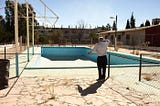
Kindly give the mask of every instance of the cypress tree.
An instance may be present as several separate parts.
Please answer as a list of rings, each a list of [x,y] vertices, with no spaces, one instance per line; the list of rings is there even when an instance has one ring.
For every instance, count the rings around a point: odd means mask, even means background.
[[[145,26],[150,26],[150,22],[151,21],[147,20],[146,19]]]
[[[126,29],[129,29],[130,28],[130,24],[129,19],[127,20]]]
[[[130,26],[131,28],[135,28],[135,19],[133,15],[133,11],[131,17],[130,22]]]
[[[140,26],[140,27],[144,27],[144,23],[143,22]]]
[[[116,22],[114,20],[112,30],[117,30],[116,26]]]

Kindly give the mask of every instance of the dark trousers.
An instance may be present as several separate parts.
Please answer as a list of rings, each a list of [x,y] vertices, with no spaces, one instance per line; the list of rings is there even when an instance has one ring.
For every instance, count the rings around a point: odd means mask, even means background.
[[[106,71],[107,59],[106,55],[102,56],[98,56],[97,59],[97,65],[98,69],[99,79],[105,79],[106,73]]]

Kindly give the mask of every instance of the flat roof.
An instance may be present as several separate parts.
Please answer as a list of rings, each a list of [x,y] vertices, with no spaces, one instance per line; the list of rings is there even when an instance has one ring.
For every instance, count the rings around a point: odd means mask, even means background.
[[[140,30],[144,30],[148,28],[150,28],[160,26],[160,24],[156,25],[148,26],[144,27],[140,27],[128,29],[121,30],[117,30],[117,32],[128,32],[135,31],[136,29],[136,31]],[[113,33],[115,33],[115,30],[110,30],[112,31],[108,31],[100,32],[99,34]]]

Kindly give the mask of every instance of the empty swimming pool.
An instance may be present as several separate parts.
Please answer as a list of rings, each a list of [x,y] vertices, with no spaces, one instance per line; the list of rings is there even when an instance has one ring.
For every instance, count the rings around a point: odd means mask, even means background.
[[[96,53],[90,54],[88,54],[88,52],[90,49],[91,48],[83,47],[59,47],[47,46],[43,46],[45,47],[41,47],[41,55],[35,55],[31,61],[27,66],[26,68],[35,68],[35,69],[39,68],[39,69],[43,68],[47,69],[46,68],[50,69],[51,68],[96,68],[96,61],[97,57]],[[128,54],[124,54],[116,52],[108,52],[107,54],[107,58],[110,54],[110,64],[116,66],[138,66],[139,64],[139,56],[132,55]],[[155,59],[156,60],[152,59],[144,58],[142,59],[146,61],[149,63],[151,62],[160,63],[160,61]]]

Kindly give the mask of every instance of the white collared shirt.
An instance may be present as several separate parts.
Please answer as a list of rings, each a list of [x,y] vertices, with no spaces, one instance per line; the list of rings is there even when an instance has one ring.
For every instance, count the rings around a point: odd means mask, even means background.
[[[91,52],[97,52],[98,57],[99,56],[103,56],[106,55],[107,48],[110,42],[110,40],[106,39],[105,41],[101,41],[97,43],[96,43]]]

